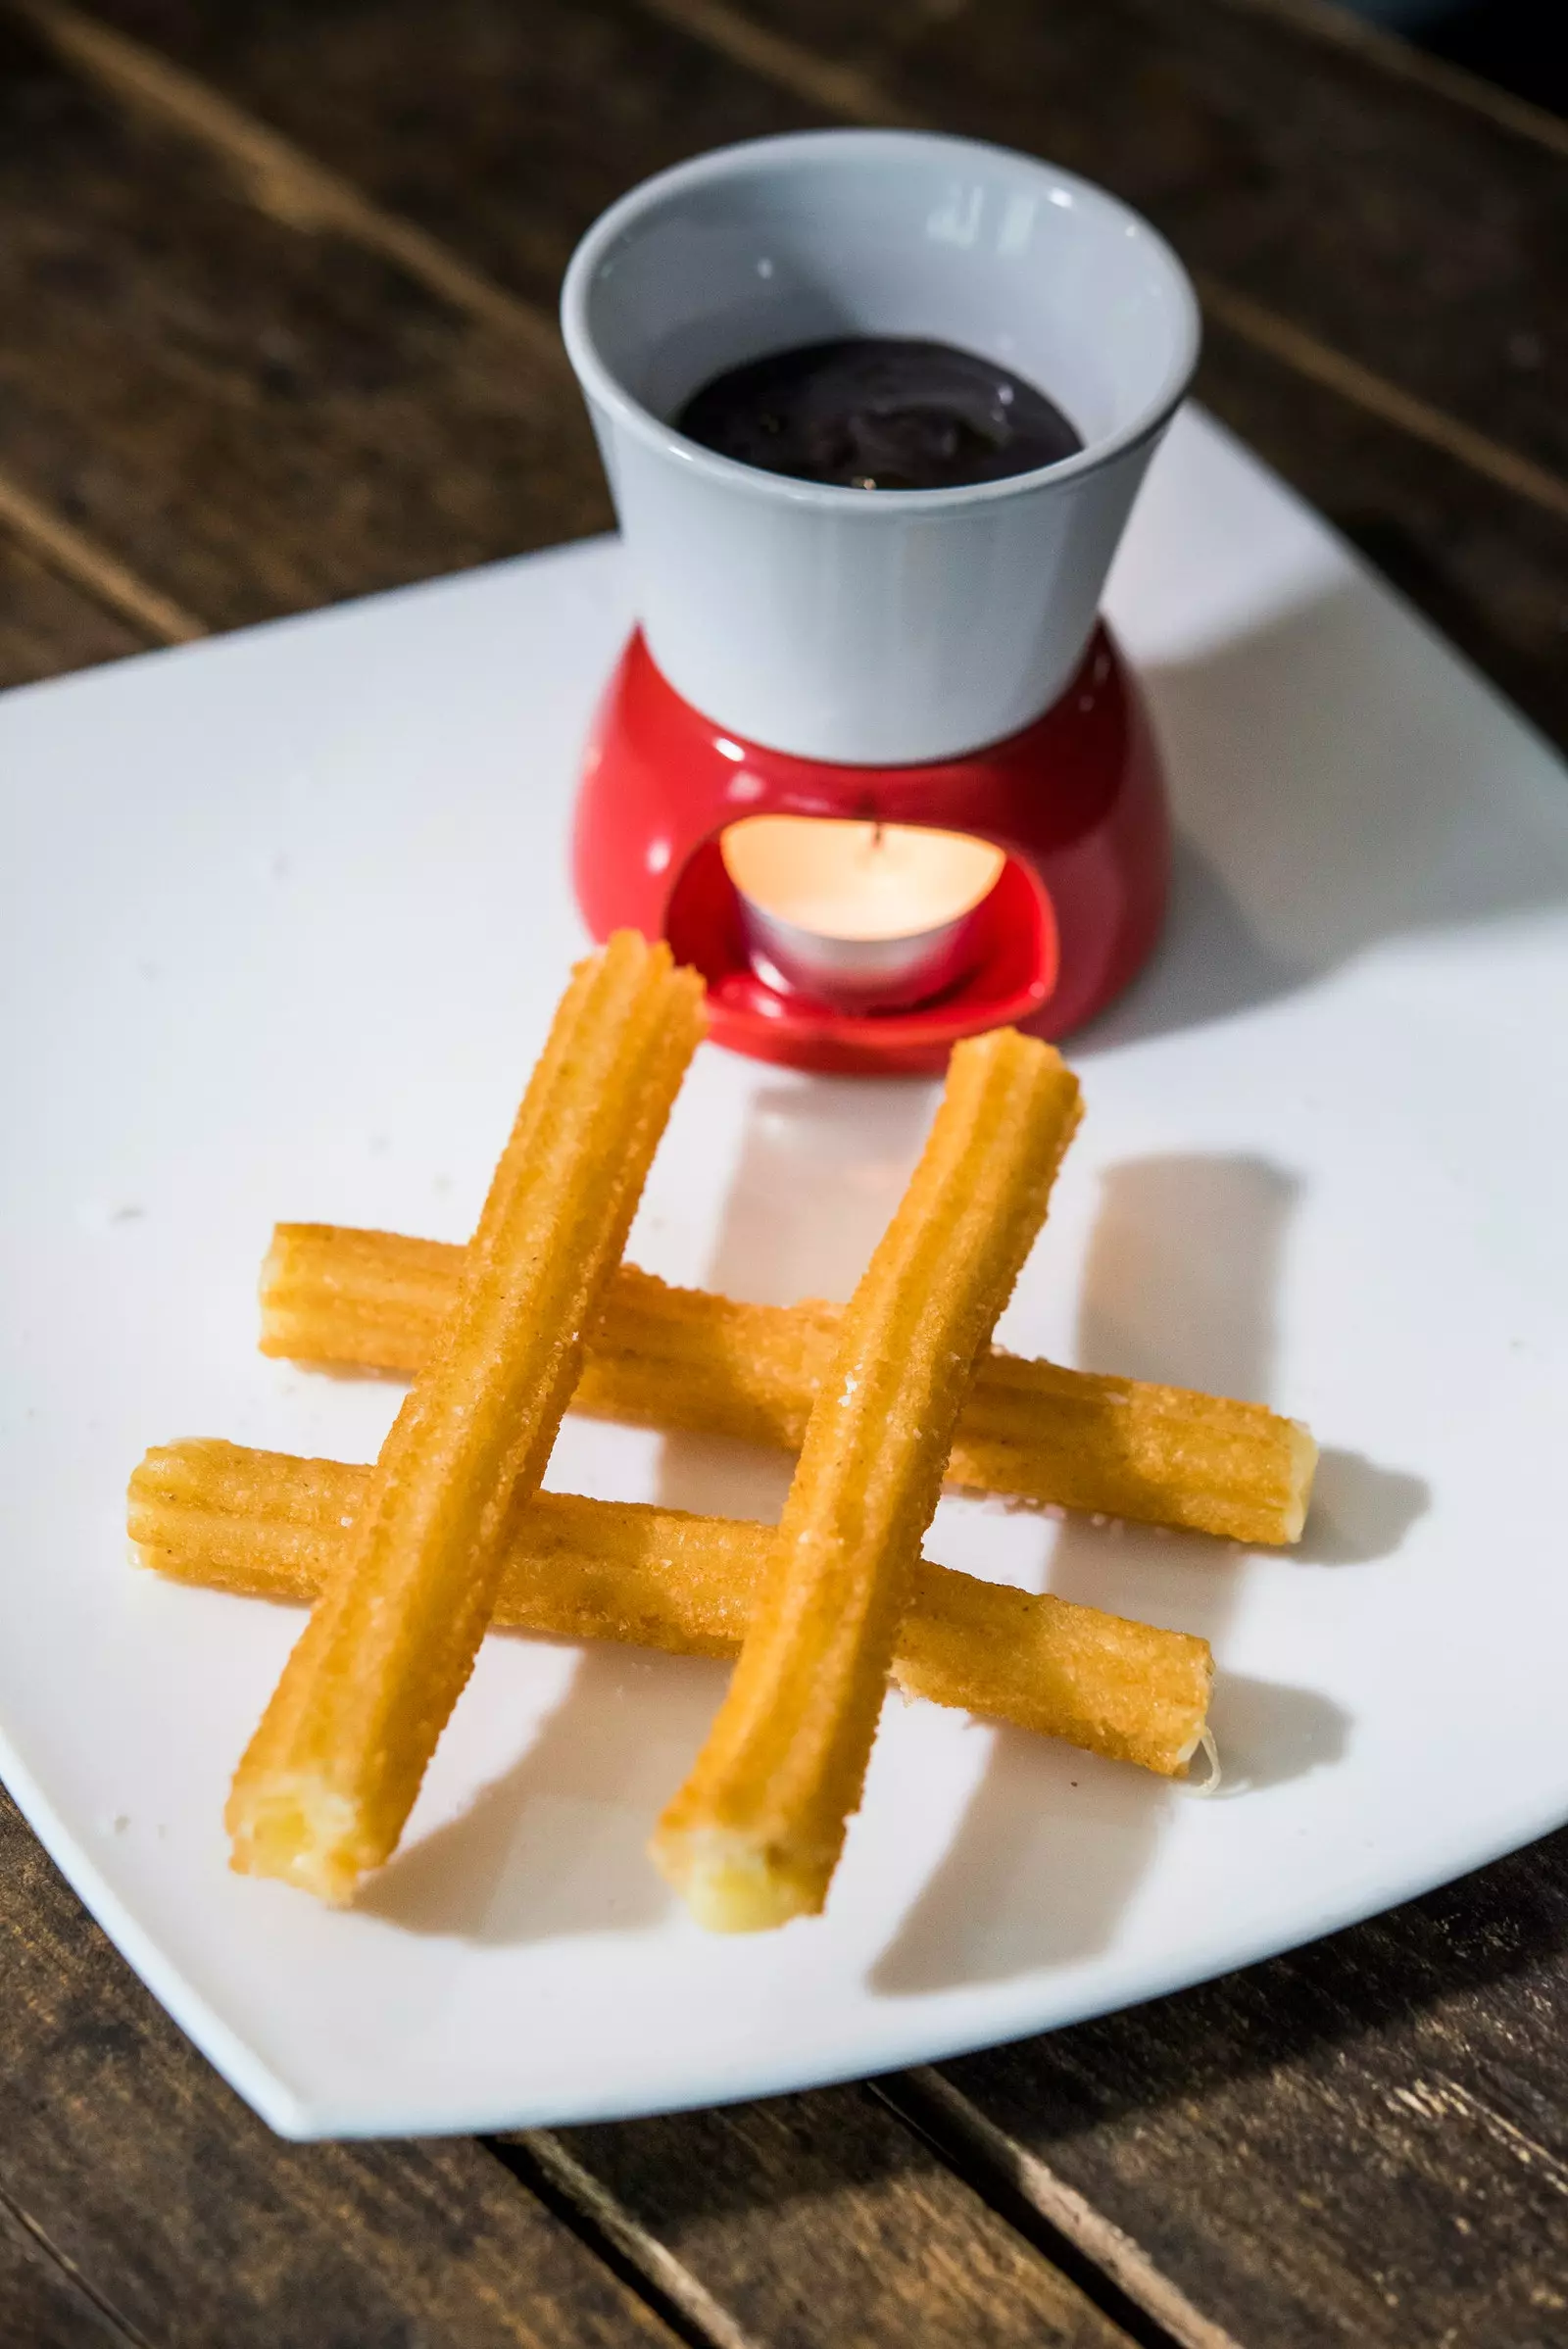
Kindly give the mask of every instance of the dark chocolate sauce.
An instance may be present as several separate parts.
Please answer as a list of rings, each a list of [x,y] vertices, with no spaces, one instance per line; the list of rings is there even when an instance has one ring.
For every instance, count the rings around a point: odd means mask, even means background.
[[[998,480],[1054,464],[1082,449],[1081,438],[1065,416],[1037,388],[991,361],[940,341],[852,336],[777,352],[721,373],[698,390],[674,418],[678,431],[720,455],[770,471],[806,480],[871,490],[940,489]]]

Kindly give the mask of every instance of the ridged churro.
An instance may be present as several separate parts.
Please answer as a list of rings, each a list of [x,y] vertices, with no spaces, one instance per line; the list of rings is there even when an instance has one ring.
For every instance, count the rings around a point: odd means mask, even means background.
[[[955,1487],[1200,1532],[1247,1543],[1290,1544],[1302,1531],[1317,1450],[1305,1427],[1255,1404],[1013,1357],[994,1348],[983,1354],[957,1427],[946,1480]],[[797,1449],[838,1341],[842,1307],[811,1301],[784,1309],[674,1288],[624,1265],[608,1285],[571,1408],[590,1415]],[[261,1278],[263,1352],[326,1365],[413,1373],[419,1369],[455,1292],[465,1251],[449,1244],[328,1225],[279,1224]]]
[[[282,1877],[334,1901],[350,1898],[358,1878],[394,1849],[439,1734],[469,1673],[495,1600],[510,1508],[536,1489],[581,1368],[581,1335],[619,1257],[653,1153],[703,1026],[701,977],[674,968],[667,949],[625,931],[576,967],[500,1159],[445,1327],[384,1444],[339,1568],[309,1622],[236,1775],[226,1814],[237,1869]]]
[[[1004,1029],[956,1046],[932,1130],[908,1188],[842,1317],[832,1367],[818,1392],[731,1686],[690,1777],[662,1816],[651,1849],[658,1864],[703,1924],[719,1931],[764,1930],[822,1908],[851,1814],[858,1808],[887,1672],[973,1369],[1043,1220],[1055,1171],[1081,1112],[1077,1082],[1049,1046]]]
[[[921,1561],[892,1663],[892,1681],[906,1694],[994,1718],[1168,1777],[1181,1777],[1202,1735],[1213,1675],[1208,1643],[1049,1596],[1036,1596]],[[677,1653],[731,1657],[738,1652],[773,1537],[765,1526],[540,1492],[516,1512],[507,1539],[492,1627],[570,1639],[622,1641]],[[311,1602],[334,1574],[370,1481],[368,1468],[246,1449],[219,1441],[193,1441],[150,1450],[129,1481],[128,1531],[142,1564],[176,1580],[260,1597]]]

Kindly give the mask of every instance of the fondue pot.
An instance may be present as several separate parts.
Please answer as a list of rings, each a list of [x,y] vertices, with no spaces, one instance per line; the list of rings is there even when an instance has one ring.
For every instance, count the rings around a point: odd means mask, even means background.
[[[584,757],[574,840],[574,888],[593,935],[631,924],[706,973],[713,1035],[736,1050],[805,1067],[863,1072],[941,1069],[956,1039],[1004,1022],[1054,1038],[1083,1023],[1133,978],[1156,937],[1168,886],[1169,827],[1157,752],[1136,685],[1098,612],[1106,573],[1148,465],[1192,377],[1200,329],[1191,284],[1163,239],[1115,198],[1049,164],[973,142],[910,133],[842,131],[761,140],[696,159],[642,184],[600,219],[572,257],[562,300],[566,346],[590,409],[623,532],[638,623],[607,687]],[[767,354],[849,336],[931,338],[993,361],[1044,391],[1075,426],[1081,449],[1032,472],[937,489],[864,489],[769,472],[700,447],[670,420],[715,376]]]

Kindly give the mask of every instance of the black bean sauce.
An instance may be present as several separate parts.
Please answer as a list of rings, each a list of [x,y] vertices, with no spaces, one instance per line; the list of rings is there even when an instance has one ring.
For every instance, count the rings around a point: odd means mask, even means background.
[[[883,337],[851,337],[812,344],[765,356],[715,376],[693,395],[673,421],[684,435],[726,458],[804,480],[866,489],[916,490],[962,486],[998,480],[1054,464],[1082,449],[1082,440],[1065,416],[1038,389],[994,362],[939,341]]]

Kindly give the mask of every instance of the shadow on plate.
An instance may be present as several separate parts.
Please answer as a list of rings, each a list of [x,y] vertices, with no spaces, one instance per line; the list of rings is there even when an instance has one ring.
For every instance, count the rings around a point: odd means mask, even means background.
[[[859,1081],[819,1077],[808,1082],[764,1083],[748,1103],[740,1150],[705,1278],[710,1290],[752,1301],[789,1305],[810,1297],[840,1301],[851,1295],[903,1195],[929,1124],[937,1089],[926,1080]],[[662,1505],[775,1524],[789,1488],[794,1461],[786,1454],[724,1440],[672,1432],[662,1444],[657,1496]]]
[[[988,1763],[946,1854],[915,1899],[871,1972],[870,1986],[882,1996],[914,1996],[1084,1961],[1109,1945],[1179,1797],[1166,1782],[1091,1755],[1073,1753],[1006,1726],[996,1728]]]
[[[1360,2072],[1371,2048],[1384,2076],[1406,2081],[1453,2064],[1457,2046],[1491,2078],[1514,2082],[1528,2112],[1538,2073],[1527,2050],[1527,2031],[1554,2010],[1568,1947],[1568,1829],[1384,1914],[1290,1952],[1127,2011],[944,2064],[943,2076],[995,2125],[1052,2159],[1052,2145],[1131,2120],[1133,2130],[1157,2127],[1161,2110],[1179,2109],[1190,2161],[1227,2157],[1250,2109],[1244,2085],[1263,2079],[1273,2109],[1333,2093],[1335,2051],[1349,2047]],[[1206,2117],[1192,2127],[1200,2101]]]
[[[1293,1173],[1256,1154],[1168,1153],[1123,1161],[1104,1170],[1081,1284],[1076,1358],[1085,1368],[1257,1400],[1269,1397],[1276,1353],[1275,1306],[1286,1237],[1299,1189]]]
[[[764,1085],[750,1100],[737,1164],[708,1268],[708,1287],[757,1302],[790,1304],[808,1297],[840,1300],[849,1297],[903,1196],[924,1141],[937,1097],[936,1084],[925,1080],[819,1078]]]
[[[1092,1755],[1071,1753],[1004,1726],[952,1845],[873,1970],[871,1986],[885,1996],[922,1995],[963,1983],[1004,1981],[1025,1973],[1090,1960],[1108,1946],[1179,1802],[1200,1798],[1176,1785]],[[1225,1766],[1219,1801],[1306,1775],[1337,1760],[1346,1749],[1350,1722],[1340,1706],[1311,1690],[1225,1674],[1218,1684],[1211,1718]]]
[[[1537,764],[1541,782],[1498,773],[1499,710],[1492,697],[1372,582],[1352,581],[1190,660],[1152,667],[1143,675],[1173,782],[1179,831],[1171,917],[1152,964],[1132,991],[1087,1033],[1096,1049],[1192,1027],[1280,997],[1396,936],[1464,927],[1568,899],[1568,843],[1547,753],[1518,730],[1518,764]]]
[[[1311,1565],[1365,1564],[1397,1553],[1411,1528],[1430,1508],[1433,1493],[1425,1480],[1407,1472],[1384,1468],[1355,1453],[1330,1447],[1320,1453],[1308,1517],[1300,1543],[1290,1553],[1295,1562]]]
[[[1290,1397],[1273,1395],[1274,1334],[1272,1309],[1286,1234],[1298,1190],[1295,1176],[1260,1157],[1173,1154],[1129,1161],[1106,1170],[1084,1280],[1077,1357],[1088,1367],[1292,1408]],[[1320,1455],[1306,1529],[1291,1559],[1307,1565],[1362,1563],[1392,1555],[1432,1501],[1423,1478],[1331,1447]],[[1171,1561],[1230,1556],[1199,1537],[1182,1537]],[[1220,1625],[1207,1622],[1200,1627],[1211,1638]]]
[[[657,1500],[662,1507],[776,1525],[792,1479],[794,1461],[790,1454],[727,1439],[671,1433],[661,1444],[657,1476]]]
[[[1109,1945],[1179,1801],[1194,1798],[1164,1781],[1003,1728],[950,1847],[872,1972],[873,1987],[886,1995],[909,1995],[1086,1960]],[[1298,1188],[1290,1173],[1259,1157],[1182,1153],[1135,1160],[1107,1169],[1082,1285],[1076,1356],[1089,1365],[1247,1397],[1269,1395],[1276,1347],[1275,1301],[1285,1238]],[[1064,1518],[1056,1530],[1046,1578],[1058,1594],[1220,1639],[1234,1613],[1244,1559],[1231,1545]],[[1332,1762],[1344,1749],[1349,1724],[1339,1707],[1316,1692],[1222,1677],[1214,1714],[1237,1789],[1272,1785]]]
[[[724,1686],[722,1665],[604,1646],[585,1651],[562,1699],[516,1763],[481,1790],[460,1815],[400,1851],[360,1896],[362,1908],[416,1933],[460,1937],[490,1945],[517,1945],[564,1935],[647,1931],[668,1911],[672,1896],[645,1854],[659,1804],[680,1783],[705,1735]]]
[[[1265,1681],[1227,1671],[1217,1676],[1209,1718],[1224,1772],[1213,1798],[1221,1801],[1298,1779],[1340,1760],[1348,1748],[1351,1717],[1332,1699],[1306,1688]]]

